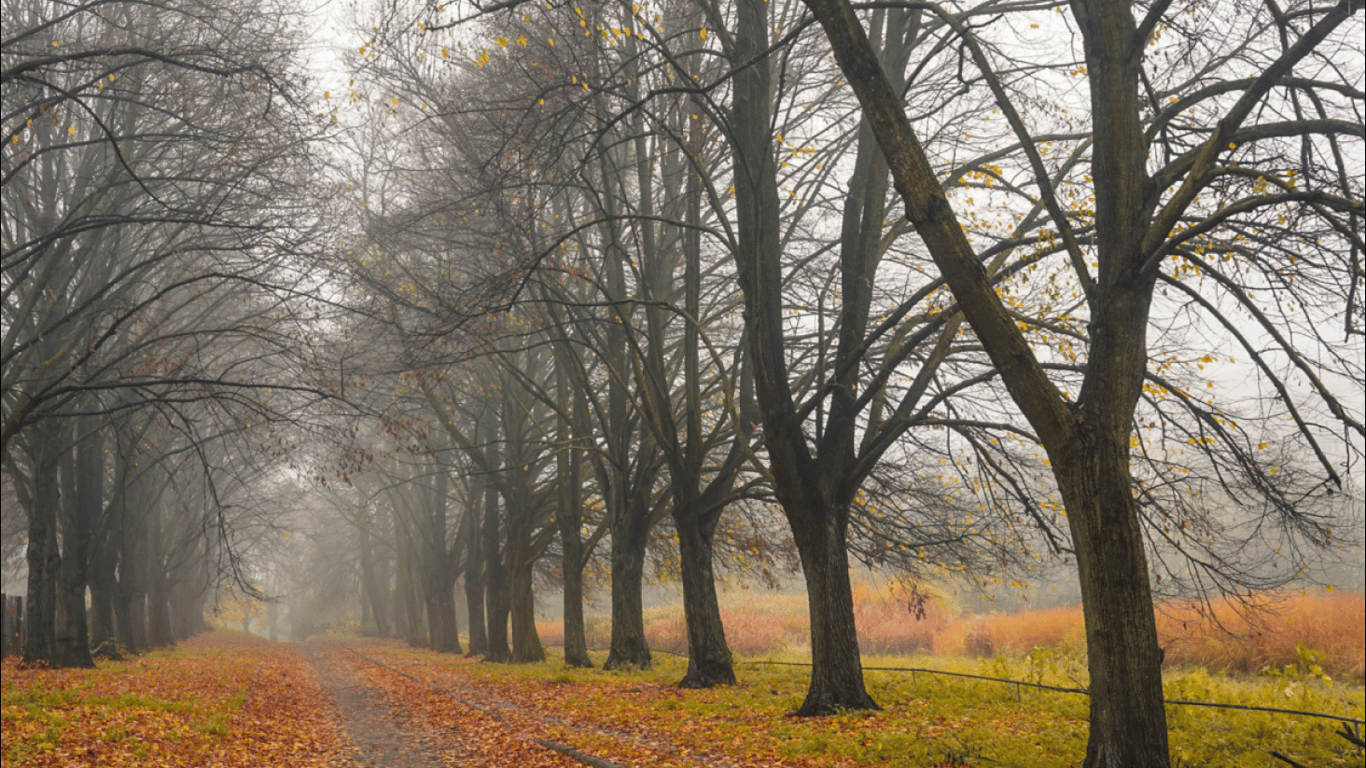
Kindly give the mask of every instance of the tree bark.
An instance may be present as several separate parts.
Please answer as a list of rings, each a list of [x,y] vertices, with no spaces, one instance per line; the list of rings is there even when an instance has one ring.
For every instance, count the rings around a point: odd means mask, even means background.
[[[1057,459],[1057,475],[1072,532],[1080,575],[1090,677],[1090,732],[1085,766],[1127,765],[1167,766],[1167,733],[1164,712],[1161,670],[1162,652],[1158,643],[1143,540],[1132,495],[1126,434],[1121,448],[1114,439],[1084,440]]]
[[[382,637],[390,637],[391,631],[387,609],[388,589],[381,586],[374,550],[374,536],[371,532],[372,518],[367,510],[362,524],[359,536],[362,586],[366,604],[378,635]]]
[[[60,555],[57,542],[57,520],[62,493],[55,479],[60,456],[54,444],[58,436],[51,425],[44,425],[32,431],[30,454],[33,459],[33,472],[27,508],[29,519],[26,559],[28,570],[24,620],[23,657],[24,662],[56,663],[57,586],[60,575]]]
[[[98,650],[101,655],[117,658],[118,654],[113,644],[117,640],[115,612],[117,581],[118,551],[116,537],[116,531],[122,516],[121,507],[124,502],[126,475],[122,462],[115,451],[112,488],[94,540],[90,579],[91,609],[90,641],[92,648]]]
[[[485,573],[485,592],[486,630],[488,645],[484,659],[493,662],[507,662],[511,656],[508,640],[508,622],[510,607],[506,571],[500,546],[501,532],[499,502],[500,493],[495,483],[490,479],[485,490],[485,512],[483,530]],[[497,467],[501,462],[496,453],[492,451],[491,467]]]
[[[66,451],[60,469],[64,497],[59,519],[62,536],[62,558],[57,599],[57,619],[55,633],[55,665],[63,667],[94,667],[94,662],[91,656],[86,599],[93,535],[102,504],[103,488],[103,448],[93,417],[82,417],[74,426],[76,444]]]
[[[469,638],[468,655],[486,654],[488,647],[484,606],[485,584],[479,521],[479,517],[472,508],[465,516],[462,535],[466,543],[466,562],[464,572],[464,587],[469,623]]]
[[[1068,514],[1081,577],[1091,679],[1091,729],[1085,766],[1095,768],[1120,765],[1165,768],[1169,762],[1157,645],[1145,553],[1134,504],[1128,460],[1128,439],[1145,363],[1147,314],[1153,276],[1143,276],[1144,213],[1152,210],[1146,198],[1145,146],[1138,109],[1138,67],[1146,41],[1138,38],[1129,5],[1108,0],[1073,3],[1087,52],[1096,143],[1092,174],[1095,179],[1098,281],[1090,296],[1092,342],[1083,389],[1075,405],[1069,405],[1049,379],[999,300],[947,202],[900,103],[847,0],[805,0],[826,31],[839,64],[856,93],[887,157],[910,219],[922,237],[1014,399],[1037,432],[1050,458]]]
[[[819,461],[812,457],[788,380],[782,314],[782,250],[779,238],[776,165],[770,132],[771,78],[769,59],[761,56],[769,42],[764,0],[739,0],[733,64],[743,67],[734,76],[735,177],[739,242],[736,257],[746,305],[746,322],[757,397],[777,495],[795,538],[806,576],[811,617],[813,664],[811,686],[798,715],[819,715],[878,708],[864,688],[849,584],[847,546],[848,505],[858,484],[853,476],[855,417],[848,388],[835,387],[827,430],[819,440]],[[847,249],[841,253],[845,295],[842,316],[866,323],[855,311],[872,288],[849,273],[851,264],[872,257]],[[858,329],[842,328],[842,340]]]
[[[208,598],[207,542],[201,539],[201,544],[195,548],[187,561],[176,568],[168,590],[168,598],[171,634],[175,641],[186,640],[205,629],[204,608]]]
[[[811,683],[805,700],[795,714],[799,716],[823,716],[850,710],[876,710],[880,708],[865,691],[853,604],[846,544],[848,513],[831,510],[823,514],[809,514],[808,519],[824,522],[807,527],[794,525],[793,530],[807,584],[813,663]]]
[[[719,515],[712,516],[709,525],[696,510],[674,515],[675,525],[679,538],[680,562],[689,662],[685,675],[678,685],[682,688],[705,688],[736,683],[732,655],[727,644],[716,591],[713,567],[713,540]]]
[[[146,522],[151,551],[148,558],[147,629],[149,646],[153,648],[168,647],[174,644],[170,618],[170,588],[161,506],[157,505],[150,513]]]
[[[576,450],[568,448],[568,427],[562,420],[558,440],[563,447],[557,457],[558,471],[558,497],[557,520],[562,549],[564,636],[565,666],[590,669],[594,665],[588,654],[583,602],[583,570],[585,562],[581,533],[579,456]],[[556,379],[567,378],[561,370]],[[560,391],[568,396],[566,385]]]
[[[424,601],[421,595],[421,584],[412,555],[414,545],[409,534],[405,531],[398,549],[397,569],[398,573],[397,584],[400,607],[404,615],[404,638],[410,647],[419,647],[425,644]],[[400,525],[406,530],[406,525]]]
[[[118,549],[118,579],[115,589],[116,630],[120,641],[130,653],[139,653],[147,649],[145,602],[147,577],[147,552],[145,520],[154,497],[151,491],[150,467],[143,465],[127,453],[133,450],[130,446],[120,445],[119,461],[126,478],[121,487],[122,495],[120,503],[115,507],[117,518],[111,521],[113,538]]]
[[[644,632],[642,588],[644,557],[643,541],[638,544],[631,542],[632,532],[626,528],[620,531],[614,530],[611,539],[611,590],[612,620],[609,656],[603,666],[605,670],[624,668],[649,669],[652,658]]]
[[[512,663],[531,663],[545,661],[546,655],[535,625],[535,601],[534,597],[532,563],[521,564],[513,571],[511,589],[511,620],[513,647],[511,659]]]

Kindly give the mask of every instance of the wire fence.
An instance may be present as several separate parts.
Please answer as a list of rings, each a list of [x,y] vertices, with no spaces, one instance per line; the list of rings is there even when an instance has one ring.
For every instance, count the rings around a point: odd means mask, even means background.
[[[877,667],[865,666],[864,671],[905,672],[958,677],[997,682],[1016,686],[1018,700],[1020,687],[1029,687],[1064,693],[1079,694],[1089,696],[1089,691],[1083,688],[1070,688],[975,674],[913,667]],[[1343,715],[1263,706],[1182,700],[1164,700],[1164,704],[1256,711],[1320,718],[1352,724],[1366,725],[1366,720]],[[759,665],[790,666],[811,667],[810,662],[793,662],[754,660],[740,663]]]

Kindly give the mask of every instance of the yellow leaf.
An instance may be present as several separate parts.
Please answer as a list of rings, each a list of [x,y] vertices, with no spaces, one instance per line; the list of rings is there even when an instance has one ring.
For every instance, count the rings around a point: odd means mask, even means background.
[[[68,134],[73,135],[76,133],[76,128],[74,125],[68,128]]]

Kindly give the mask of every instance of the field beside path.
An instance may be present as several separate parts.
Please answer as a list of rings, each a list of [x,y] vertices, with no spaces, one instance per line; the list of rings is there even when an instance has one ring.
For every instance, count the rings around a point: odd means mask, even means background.
[[[3,661],[3,766],[321,766],[349,768],[640,766],[723,768],[858,766],[1060,768],[1079,765],[1086,743],[1087,697],[1078,693],[1027,686],[1086,687],[1085,660],[1073,652],[1039,647],[1026,654],[984,658],[907,655],[865,657],[868,689],[883,711],[812,719],[790,717],[804,696],[808,673],[799,651],[737,657],[738,685],[709,690],[679,690],[687,660],[661,651],[650,670],[612,671],[566,669],[558,652],[540,664],[504,665],[410,647],[398,640],[337,636],[301,644],[273,643],[237,633],[218,631],[198,636],[178,647],[123,661],[101,661],[95,670],[46,670]],[[1173,753],[1183,768],[1275,765],[1271,750],[1312,766],[1362,765],[1362,752],[1334,733],[1345,721],[1281,713],[1172,704],[1168,708]],[[1232,678],[1195,667],[1169,671],[1166,698],[1318,712],[1360,721],[1366,712],[1361,684],[1332,680],[1308,654],[1299,663]],[[1019,681],[1019,685],[963,675]]]
[[[1264,593],[1248,599],[1222,598],[1210,604],[1167,602],[1157,606],[1159,644],[1165,649],[1164,665],[1169,671],[1198,666],[1214,672],[1249,674],[1299,663],[1301,648],[1312,650],[1326,673],[1334,678],[1362,682],[1366,671],[1366,598],[1362,592],[1317,590]],[[934,590],[923,591],[920,615],[909,610],[912,597],[904,584],[856,582],[853,593],[860,646],[863,654],[993,657],[997,655],[1021,656],[1038,647],[1064,653],[1084,647],[1083,617],[1080,605],[1010,612],[969,613],[959,609],[953,597]],[[805,594],[779,594],[756,589],[722,596],[722,616],[731,650],[746,655],[809,651],[809,621]],[[661,605],[646,611],[646,635],[651,648],[686,654],[686,632],[681,604]],[[587,623],[588,647],[607,647],[610,640],[610,619],[590,613]],[[536,624],[543,641],[554,646],[563,643],[563,622],[545,621]]]
[[[500,665],[408,647],[393,641],[359,641],[354,647],[378,664],[464,706],[508,719],[529,742],[550,741],[624,766],[867,766],[1060,768],[1079,765],[1085,750],[1087,698],[1081,695],[964,677],[874,669],[919,667],[1072,688],[1086,685],[1085,664],[1079,657],[1041,649],[1024,657],[983,659],[892,656],[864,658],[869,691],[883,711],[814,719],[790,717],[804,696],[808,672],[794,653],[737,661],[738,685],[698,692],[674,687],[686,669],[686,659],[659,652],[650,671],[567,670],[557,652],[540,664]],[[1312,766],[1362,765],[1362,752],[1335,734],[1342,721],[1256,711],[1172,705],[1168,708],[1173,754],[1184,767],[1272,766],[1271,749]],[[1361,720],[1366,707],[1361,685],[1332,681],[1308,667],[1255,678],[1236,679],[1193,669],[1171,673],[1166,684],[1167,698],[1316,711]],[[605,656],[592,654],[599,666]]]
[[[338,765],[344,736],[335,725],[327,693],[315,682],[307,661],[288,645],[272,643],[249,635],[218,631],[198,635],[174,648],[155,651],[121,661],[99,660],[95,669],[47,669],[22,666],[15,657],[4,658],[0,702],[3,766],[48,766],[253,768],[280,766],[303,768]]]

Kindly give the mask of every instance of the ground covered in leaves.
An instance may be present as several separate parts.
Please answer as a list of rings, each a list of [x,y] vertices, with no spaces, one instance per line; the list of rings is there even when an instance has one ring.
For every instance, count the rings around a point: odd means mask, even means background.
[[[247,635],[213,632],[193,638],[175,649],[158,651],[124,661],[101,661],[94,670],[23,668],[13,657],[4,659],[1,704],[4,766],[83,766],[159,768],[163,766],[248,767],[291,765],[300,768],[330,765],[340,752],[343,735],[334,724],[327,693],[316,683],[306,660],[287,645],[273,644]]]
[[[694,768],[772,766],[1070,766],[1079,764],[1086,738],[1086,697],[962,677],[872,669],[879,666],[921,666],[1070,687],[1085,684],[1081,659],[1051,651],[985,660],[866,658],[868,687],[884,711],[816,719],[791,718],[805,691],[806,668],[747,659],[737,666],[741,684],[711,691],[683,691],[672,685],[684,672],[685,660],[659,653],[651,671],[566,670],[556,656],[541,665],[498,665],[410,648],[398,641],[352,638],[279,645],[235,633],[213,632],[172,649],[121,662],[102,661],[96,670],[35,670],[5,659],[2,701],[4,766],[295,766],[371,767],[648,765]],[[1333,734],[1340,722],[1279,714],[1173,705],[1169,710],[1173,751],[1183,766],[1267,766],[1272,748],[1312,765],[1361,765],[1361,753]],[[1336,683],[1306,667],[1238,680],[1190,670],[1168,679],[1167,697],[1319,711],[1362,718],[1362,686]]]

